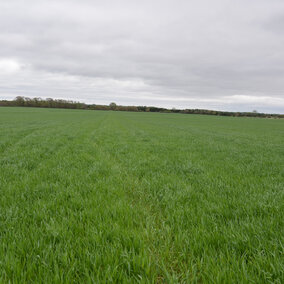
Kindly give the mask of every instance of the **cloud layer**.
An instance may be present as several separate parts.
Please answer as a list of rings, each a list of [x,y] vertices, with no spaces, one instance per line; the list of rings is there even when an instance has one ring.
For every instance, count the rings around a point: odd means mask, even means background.
[[[18,95],[74,99],[91,103],[108,103],[113,100],[119,104],[140,105],[150,105],[186,108],[205,108],[223,110],[250,111],[254,109],[266,112],[284,113],[284,2],[280,0],[241,0],[237,1],[227,0],[177,0],[143,0],[108,0],[104,1],[88,0],[77,1],[73,0],[50,1],[36,0],[11,0],[0,2],[0,97],[9,99]]]

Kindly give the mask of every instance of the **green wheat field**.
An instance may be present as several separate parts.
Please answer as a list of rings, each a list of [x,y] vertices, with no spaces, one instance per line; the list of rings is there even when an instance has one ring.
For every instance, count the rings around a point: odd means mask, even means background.
[[[22,108],[0,108],[0,283],[248,283],[284,283],[284,120],[174,114]]]

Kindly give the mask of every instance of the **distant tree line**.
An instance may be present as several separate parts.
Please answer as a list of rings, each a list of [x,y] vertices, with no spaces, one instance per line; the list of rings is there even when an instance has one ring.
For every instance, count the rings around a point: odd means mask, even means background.
[[[191,114],[214,115],[224,116],[247,117],[279,118],[284,118],[284,114],[274,114],[258,113],[257,111],[247,112],[236,112],[218,111],[202,109],[178,109],[174,108],[172,109],[162,108],[150,106],[124,106],[118,105],[113,102],[108,105],[87,104],[75,101],[69,100],[55,99],[49,98],[45,99],[34,97],[36,98],[30,98],[21,96],[17,96],[13,101],[5,100],[0,100],[0,106],[11,106],[30,107],[53,108],[75,109],[96,110],[121,111],[144,112],[176,113]]]

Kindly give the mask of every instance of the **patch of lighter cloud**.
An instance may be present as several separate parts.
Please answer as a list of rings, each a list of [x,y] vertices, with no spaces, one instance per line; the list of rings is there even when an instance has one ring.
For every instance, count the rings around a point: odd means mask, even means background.
[[[17,72],[21,69],[21,64],[14,59],[3,58],[1,59],[0,57],[0,74],[4,75],[7,74],[13,74]]]
[[[241,95],[232,95],[234,96],[230,96],[226,97],[227,103],[255,103],[260,104],[260,103],[264,104],[268,104],[277,106],[282,105],[284,106],[284,98],[267,96],[259,96]]]

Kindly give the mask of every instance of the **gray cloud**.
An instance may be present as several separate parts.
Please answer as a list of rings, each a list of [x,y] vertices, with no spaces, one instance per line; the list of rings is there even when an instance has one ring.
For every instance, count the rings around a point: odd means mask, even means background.
[[[59,1],[27,0],[0,1],[0,98],[11,98],[18,95],[76,99],[82,101],[94,103],[108,103],[113,100],[120,104],[138,104],[188,108],[193,107],[248,111],[255,109],[268,112],[284,112],[284,50],[284,35],[281,31],[283,26],[284,2],[280,0],[258,0],[244,1],[220,0],[216,1],[204,0],[168,0],[144,1],[128,0],[84,1],[66,0]]]

